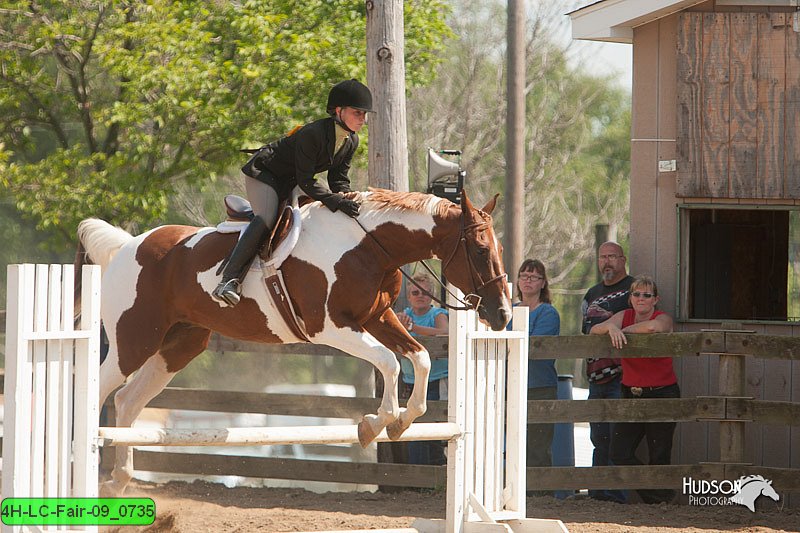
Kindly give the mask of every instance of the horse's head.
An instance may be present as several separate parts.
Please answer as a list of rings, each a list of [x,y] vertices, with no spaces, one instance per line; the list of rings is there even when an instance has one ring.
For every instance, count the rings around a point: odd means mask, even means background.
[[[482,209],[476,209],[468,199],[466,193],[462,192],[460,227],[460,234],[457,243],[449,256],[444,256],[443,271],[448,280],[466,294],[477,304],[477,311],[480,318],[496,331],[504,329],[511,317],[511,300],[501,256],[502,248],[493,230],[491,213],[496,205],[497,195]]]

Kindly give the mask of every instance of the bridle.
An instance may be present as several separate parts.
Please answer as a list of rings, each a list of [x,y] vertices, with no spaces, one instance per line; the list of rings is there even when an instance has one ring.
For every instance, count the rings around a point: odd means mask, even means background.
[[[473,291],[461,298],[454,294],[424,260],[419,261],[423,266],[454,300],[463,305],[452,305],[438,298],[423,287],[402,269],[398,269],[407,280],[425,293],[441,306],[453,310],[476,310],[480,307],[482,298],[478,293],[491,284],[500,281],[504,284],[508,275],[503,273],[493,277],[487,281],[483,281],[469,253],[466,238],[468,231],[482,229],[489,225],[488,221],[477,222],[469,225],[465,224],[465,213],[463,208],[460,217],[460,226],[458,239],[452,251],[442,265],[442,272],[445,271],[454,258],[459,249],[463,249],[468,266]],[[389,258],[391,255],[375,236],[363,226],[357,218],[355,220],[362,229],[378,246]]]

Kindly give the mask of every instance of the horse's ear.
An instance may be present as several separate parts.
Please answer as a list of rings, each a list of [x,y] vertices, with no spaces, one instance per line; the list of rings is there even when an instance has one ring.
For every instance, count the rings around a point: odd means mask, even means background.
[[[471,202],[468,198],[465,190],[462,190],[461,195],[461,207],[463,212],[469,212],[474,210],[473,204]]]
[[[496,206],[497,200],[500,194],[496,193],[492,199],[483,207],[482,211],[483,211],[488,214],[491,214]]]

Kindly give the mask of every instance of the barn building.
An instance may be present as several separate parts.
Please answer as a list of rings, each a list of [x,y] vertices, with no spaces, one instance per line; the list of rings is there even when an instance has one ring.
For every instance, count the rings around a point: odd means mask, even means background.
[[[651,274],[659,285],[660,307],[676,316],[676,331],[739,328],[772,335],[800,336],[800,9],[796,0],[750,0],[682,1],[601,0],[569,13],[575,39],[631,43],[633,52],[629,266],[632,274]],[[752,423],[746,427],[744,461],[754,465],[800,469],[800,426]],[[800,402],[800,360],[746,358],[746,395],[763,400]],[[678,424],[673,460],[676,465],[720,461],[719,425],[699,422]],[[718,394],[718,370],[716,355],[675,359],[684,398]]]

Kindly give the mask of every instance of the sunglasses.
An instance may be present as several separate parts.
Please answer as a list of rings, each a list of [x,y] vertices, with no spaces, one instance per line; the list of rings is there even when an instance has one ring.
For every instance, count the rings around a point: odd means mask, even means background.
[[[429,294],[425,292],[418,290],[411,290],[410,293],[413,296],[417,296],[421,295],[428,296]]]
[[[631,293],[632,296],[637,298],[641,297],[647,299],[648,299],[654,296],[654,294],[646,292],[642,292],[636,291]]]

